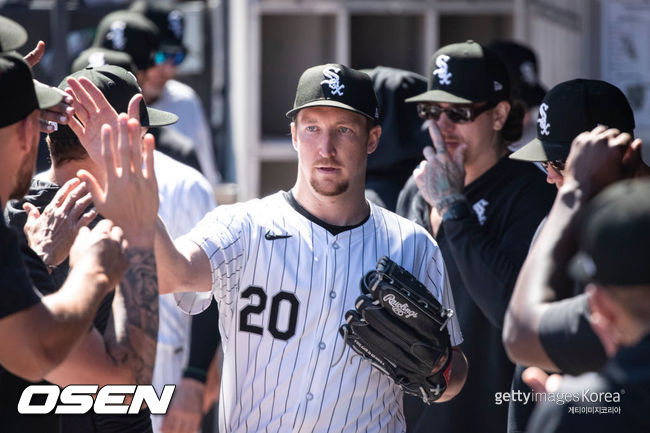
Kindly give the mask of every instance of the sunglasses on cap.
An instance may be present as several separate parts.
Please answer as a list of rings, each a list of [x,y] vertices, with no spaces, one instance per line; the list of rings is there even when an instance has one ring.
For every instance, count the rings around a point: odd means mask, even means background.
[[[168,62],[172,62],[174,66],[179,66],[184,60],[187,54],[183,51],[171,52],[158,51],[155,55],[155,64],[158,65]]]
[[[444,108],[438,105],[427,103],[418,103],[417,107],[418,115],[421,119],[438,121],[443,112],[445,113],[450,121],[454,123],[470,123],[482,113],[496,106],[496,102],[491,102],[480,106],[472,105],[460,105],[452,106],[448,108]]]
[[[555,160],[551,161],[544,161],[540,162],[540,163],[544,169],[548,172],[548,168],[549,166],[553,168],[555,170],[560,173],[564,171],[566,162],[565,160]]]

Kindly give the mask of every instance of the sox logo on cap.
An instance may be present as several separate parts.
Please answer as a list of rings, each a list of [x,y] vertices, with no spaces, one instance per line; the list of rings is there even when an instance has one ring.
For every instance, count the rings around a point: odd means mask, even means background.
[[[328,79],[321,81],[321,84],[327,84],[331,90],[332,95],[336,95],[343,96],[342,90],[344,89],[345,85],[340,84],[340,77],[338,76],[339,68],[334,67],[330,66],[323,70],[323,75]]]

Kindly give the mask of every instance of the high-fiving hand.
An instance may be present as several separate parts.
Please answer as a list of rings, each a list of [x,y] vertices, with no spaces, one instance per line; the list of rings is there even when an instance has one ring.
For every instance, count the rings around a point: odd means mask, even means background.
[[[102,172],[99,181],[104,182],[105,178],[104,165],[102,155],[102,146],[101,129],[104,124],[110,125],[113,131],[118,131],[118,114],[98,88],[87,78],[83,77],[78,80],[70,77],[67,81],[70,88],[65,90],[73,99],[73,105],[76,116],[70,120],[69,126],[78,138],[92,160]],[[142,95],[138,94],[131,98],[128,108],[128,117],[139,120],[139,109]]]
[[[154,138],[149,133],[141,140],[141,129],[139,121],[123,113],[118,116],[116,131],[109,123],[101,127],[101,159],[106,176],[105,182],[101,183],[89,172],[81,170],[77,173],[78,177],[87,184],[96,207],[103,216],[112,220],[123,229],[130,247],[152,248],[159,202],[158,191],[153,162]]]

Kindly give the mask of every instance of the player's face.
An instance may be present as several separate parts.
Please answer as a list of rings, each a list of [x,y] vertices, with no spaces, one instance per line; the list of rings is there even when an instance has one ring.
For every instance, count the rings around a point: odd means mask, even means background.
[[[448,150],[452,156],[459,145],[464,143],[468,145],[465,155],[465,166],[470,165],[478,162],[497,151],[500,140],[499,132],[503,126],[510,108],[504,111],[504,107],[499,105],[482,112],[470,122],[464,123],[456,123],[450,120],[446,112],[442,113],[436,122],[439,129],[443,136]],[[441,107],[448,109],[452,108],[457,104],[444,103],[440,102],[435,104]]]
[[[377,126],[369,128],[366,117],[348,110],[331,107],[310,107],[299,111],[295,122],[291,126],[293,144],[298,153],[299,163],[299,182],[306,181],[314,192],[323,196],[336,196],[344,193],[352,187],[358,190],[365,185],[365,174],[368,154],[373,152],[376,148],[381,129]]]
[[[153,66],[143,71],[138,74],[139,82],[143,92],[143,96],[147,104],[153,103],[155,101],[160,97],[164,86],[168,80],[173,78],[176,73],[176,66],[169,62],[163,62],[165,63]]]

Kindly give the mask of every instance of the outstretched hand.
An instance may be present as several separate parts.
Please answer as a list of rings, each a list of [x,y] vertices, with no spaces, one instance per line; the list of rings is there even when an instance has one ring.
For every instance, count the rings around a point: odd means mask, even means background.
[[[89,172],[81,170],[77,173],[78,177],[87,184],[96,207],[103,216],[112,220],[122,228],[130,247],[152,248],[159,202],[158,191],[153,162],[154,139],[151,134],[146,134],[144,140],[140,138],[140,122],[122,113],[118,117],[116,131],[109,123],[101,127],[101,163],[106,176],[105,182],[100,182]]]
[[[102,125],[107,124],[111,126],[113,131],[117,131],[118,114],[98,88],[87,78],[83,77],[78,80],[70,77],[67,81],[70,88],[66,89],[67,94],[73,98],[73,105],[76,116],[71,119],[69,125],[78,138],[93,162],[95,162],[101,171],[100,181],[103,183],[105,179],[104,165],[102,161],[102,141],[101,132]],[[137,94],[131,98],[128,108],[128,117],[139,120],[139,107],[142,100],[142,94]]]
[[[91,203],[91,196],[87,192],[86,184],[80,182],[76,177],[65,183],[56,194],[51,202],[44,208],[42,213],[33,205],[27,202],[22,207],[27,213],[27,219],[24,228],[30,247],[38,254],[47,266],[58,266],[68,257],[71,247],[81,227],[87,226],[97,215],[95,209],[86,210]]]
[[[413,172],[416,183],[424,199],[441,214],[445,212],[449,204],[456,200],[462,198],[465,174],[464,165],[464,158],[467,145],[462,143],[456,150],[452,156],[447,149],[444,139],[435,122],[430,121],[429,130],[434,146],[426,146],[423,152],[425,159]]]

